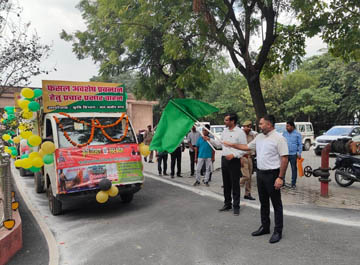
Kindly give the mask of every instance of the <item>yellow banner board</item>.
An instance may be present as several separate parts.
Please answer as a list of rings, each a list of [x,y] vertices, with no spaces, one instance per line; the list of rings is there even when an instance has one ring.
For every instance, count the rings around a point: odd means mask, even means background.
[[[44,113],[53,112],[126,112],[126,93],[124,84],[120,83],[87,82],[60,81],[55,80],[42,80],[43,98]]]

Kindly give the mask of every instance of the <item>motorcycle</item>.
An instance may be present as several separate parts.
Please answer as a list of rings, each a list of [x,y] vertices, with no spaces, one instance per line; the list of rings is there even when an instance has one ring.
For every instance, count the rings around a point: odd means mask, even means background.
[[[355,182],[360,182],[360,157],[355,157],[355,156],[339,154],[336,158],[335,165],[334,169],[332,170],[336,169],[335,174],[335,180],[337,184],[343,187],[347,187],[351,185]]]

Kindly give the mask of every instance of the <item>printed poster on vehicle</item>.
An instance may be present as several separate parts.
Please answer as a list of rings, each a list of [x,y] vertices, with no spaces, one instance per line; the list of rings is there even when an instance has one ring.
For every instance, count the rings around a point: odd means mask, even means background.
[[[65,112],[69,113],[78,112],[126,112],[126,93],[124,84],[114,83],[92,82],[77,82],[67,81],[43,80],[42,83],[44,113],[55,112]]]
[[[125,184],[143,181],[142,164],[139,149],[137,144],[113,144],[111,145],[88,146],[81,148],[60,148],[55,151],[55,157],[57,165],[58,175],[57,181],[58,193],[68,193],[94,189],[98,188],[98,184],[102,178],[107,178],[114,184]]]

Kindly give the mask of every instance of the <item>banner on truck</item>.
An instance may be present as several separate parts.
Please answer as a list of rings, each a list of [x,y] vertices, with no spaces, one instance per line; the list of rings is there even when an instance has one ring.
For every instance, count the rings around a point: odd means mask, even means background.
[[[60,148],[55,151],[55,157],[57,165],[58,175],[57,181],[58,193],[62,194],[98,188],[98,184],[102,178],[107,178],[114,184],[124,184],[138,182],[143,180],[142,166],[140,152],[137,144],[126,144],[122,145],[116,144],[111,145],[89,146],[81,148]]]
[[[55,112],[65,112],[69,113],[78,112],[126,112],[126,96],[124,84],[107,83],[97,82],[77,82],[67,81],[43,80],[42,83],[44,113]]]

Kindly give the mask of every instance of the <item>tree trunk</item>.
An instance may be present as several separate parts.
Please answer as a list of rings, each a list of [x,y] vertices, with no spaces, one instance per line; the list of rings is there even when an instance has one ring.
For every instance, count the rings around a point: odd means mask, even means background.
[[[248,78],[246,78],[248,83],[249,88],[252,100],[254,106],[257,119],[257,121],[259,121],[261,117],[268,113],[267,112],[260,84],[260,77],[257,75],[253,75]]]

